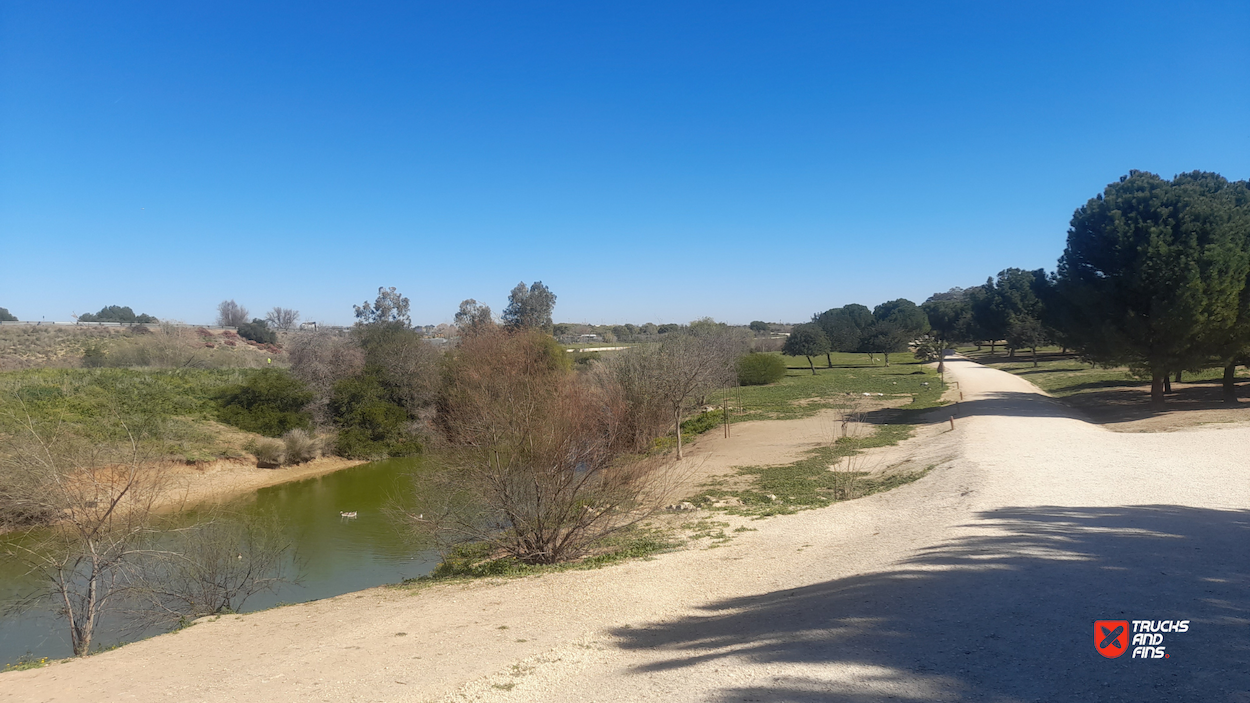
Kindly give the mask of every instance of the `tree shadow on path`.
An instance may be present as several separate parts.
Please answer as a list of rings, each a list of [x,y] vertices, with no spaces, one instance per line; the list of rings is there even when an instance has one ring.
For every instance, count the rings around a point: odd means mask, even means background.
[[[710,701],[817,701],[938,700],[1045,701],[1250,701],[1250,511],[1163,506],[1010,508],[980,513],[972,535],[920,551],[897,569],[710,604],[700,616],[616,633],[626,649],[646,649],[656,660],[635,673],[658,673],[711,664],[727,672],[743,660],[795,674],[720,689]],[[1100,620],[1191,620],[1189,632],[1165,635],[1166,659],[1133,659],[1130,652],[1116,659],[1103,658],[1093,646],[1093,621]]]

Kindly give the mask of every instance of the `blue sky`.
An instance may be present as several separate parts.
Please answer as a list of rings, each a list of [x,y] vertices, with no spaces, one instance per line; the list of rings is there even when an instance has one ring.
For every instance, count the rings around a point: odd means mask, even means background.
[[[8,1],[0,5],[0,304],[24,319],[62,320],[112,303],[187,322],[211,322],[217,302],[230,297],[258,313],[275,305],[300,309],[305,319],[348,323],[352,306],[393,285],[410,297],[416,322],[449,322],[460,300],[473,297],[500,311],[516,282],[542,280],[558,295],[558,321],[678,323],[706,315],[733,322],[806,319],[812,312],[851,302],[875,303],[978,283],[1006,266],[1054,268],[1073,210],[1131,168],[1165,175],[1201,168],[1238,180],[1250,177],[1250,3],[514,3],[69,3]]]

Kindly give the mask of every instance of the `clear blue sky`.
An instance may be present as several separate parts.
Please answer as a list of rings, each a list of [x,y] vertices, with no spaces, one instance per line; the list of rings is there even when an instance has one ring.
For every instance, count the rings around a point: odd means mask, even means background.
[[[209,322],[219,301],[230,297],[258,313],[276,304],[301,310],[305,319],[347,323],[352,306],[393,284],[412,299],[415,322],[449,321],[461,299],[474,297],[500,311],[513,285],[540,279],[558,295],[558,321],[682,322],[705,315],[733,322],[806,319],[812,312],[851,302],[875,303],[974,284],[1005,267],[1054,268],[1073,210],[1131,168],[1165,175],[1201,168],[1238,180],[1250,176],[1250,6],[1248,2],[1123,3],[433,2],[427,3],[61,2],[8,0],[0,5],[0,304],[24,319],[64,320],[112,303],[187,322]]]

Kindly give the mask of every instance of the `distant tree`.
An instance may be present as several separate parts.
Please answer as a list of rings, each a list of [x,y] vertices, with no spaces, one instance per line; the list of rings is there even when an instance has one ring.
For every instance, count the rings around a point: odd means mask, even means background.
[[[1250,279],[1240,294],[1237,320],[1228,327],[1217,326],[1205,331],[1203,345],[1207,349],[1213,360],[1224,367],[1222,383],[1223,398],[1226,403],[1236,403],[1235,382],[1237,365],[1250,364]],[[1220,207],[1231,221],[1244,223],[1240,228],[1246,230],[1246,239],[1242,247],[1250,253],[1250,229],[1244,226],[1245,219],[1250,219],[1250,181],[1239,181],[1223,186],[1217,181],[1212,184],[1227,191]]]
[[[78,316],[79,322],[106,322],[129,323],[140,323],[145,324],[159,322],[156,318],[146,314],[136,315],[130,307],[111,305],[103,308],[97,313],[89,313]]]
[[[366,373],[375,376],[385,392],[387,401],[394,403],[414,418],[434,401],[438,383],[441,352],[425,339],[420,332],[393,319],[365,324],[357,324],[352,332],[365,356]]]
[[[965,299],[967,295],[968,290],[960,287],[953,287],[947,291],[933,294],[924,302],[956,301]]]
[[[299,311],[275,306],[266,315],[266,320],[273,329],[288,331],[295,327],[300,317]]]
[[[908,299],[896,299],[877,306],[873,311],[874,322],[865,330],[863,352],[884,354],[885,366],[889,366],[889,354],[907,351],[910,343],[918,339],[930,330],[927,314]]]
[[[812,374],[816,374],[811,357],[829,352],[829,341],[819,326],[813,323],[804,323],[794,327],[786,340],[782,352],[788,356],[803,356],[807,358]]]
[[[1009,313],[1002,305],[1002,301],[995,291],[994,277],[989,277],[985,284],[969,291],[968,298],[975,326],[984,336],[985,341],[990,344],[992,353],[998,341],[1004,339],[1010,322]]]
[[[1041,330],[1040,321],[1043,315],[1041,299],[1037,293],[1047,285],[1046,275],[1041,269],[1031,271],[1014,268],[1009,268],[999,272],[997,279],[985,287],[991,310],[990,318],[1003,339],[1007,340],[1009,352],[1013,357],[1016,348],[1008,338],[1013,329]]]
[[[770,329],[767,322],[757,320],[753,321],[749,324],[749,329],[754,332],[761,333],[766,332]]]
[[[536,329],[551,333],[553,328],[552,316],[557,296],[539,281],[535,281],[528,289],[522,281],[509,293],[509,303],[502,315],[502,320],[509,329]]]
[[[231,299],[231,300],[222,301],[218,306],[217,325],[224,327],[238,327],[239,325],[246,324],[249,318],[249,314],[248,310]]]
[[[679,331],[681,330],[681,325],[674,323],[668,323],[657,326],[656,333],[661,335]]]
[[[1250,267],[1246,242],[1250,235],[1250,215],[1238,203],[1239,191],[1218,174],[1196,172],[1178,175],[1170,182],[1148,172],[1132,171],[1077,210],[1072,219],[1066,247],[1055,276],[1056,292],[1069,326],[1064,330],[1082,356],[1100,363],[1128,365],[1150,376],[1152,405],[1163,407],[1165,379],[1170,371],[1194,367],[1211,355],[1210,340],[1236,329]]]
[[[385,288],[379,286],[377,298],[372,305],[367,300],[361,305],[353,306],[358,325],[381,324],[396,325],[405,329],[411,327],[410,308],[410,302],[408,298],[397,292],[396,287]]]
[[[1008,327],[1006,341],[1011,349],[1031,348],[1033,367],[1038,367],[1037,352],[1037,347],[1043,345],[1048,341],[1042,324],[1038,318],[1024,315],[1013,318]]]
[[[474,299],[467,299],[461,302],[458,312],[454,315],[454,323],[459,329],[462,336],[477,334],[493,329],[495,325],[490,307],[479,303]]]
[[[955,342],[970,341],[964,338],[964,334],[969,328],[969,319],[971,315],[971,306],[965,297],[945,298],[937,300],[931,299],[920,306],[926,315],[930,325],[933,338],[943,347]]]
[[[249,323],[244,323],[236,326],[239,336],[252,341],[262,344],[276,344],[278,340],[276,332],[268,327],[268,323],[264,320],[254,319]]]
[[[11,314],[7,308],[0,307],[0,322],[5,321],[18,321],[18,318]]]
[[[819,326],[829,341],[831,351],[850,353],[861,351],[863,344],[865,331],[873,322],[872,312],[865,306],[857,304],[849,304],[839,308],[831,309],[813,316],[813,322]],[[831,356],[827,353],[829,365],[832,366]]]
[[[640,331],[644,334],[651,335],[655,335],[659,333],[659,329],[657,325],[653,323],[650,322],[643,324]]]
[[[729,328],[727,324],[722,322],[716,322],[712,317],[705,317],[691,322],[688,327],[689,333],[696,336],[713,336],[727,333]]]

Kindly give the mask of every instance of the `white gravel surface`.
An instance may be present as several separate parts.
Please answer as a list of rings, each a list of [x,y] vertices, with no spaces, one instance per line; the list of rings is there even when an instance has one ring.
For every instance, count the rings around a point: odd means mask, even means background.
[[[80,661],[0,676],[0,701],[378,701],[405,700],[576,701],[1250,701],[1250,426],[1225,426],[1156,434],[1117,434],[1083,422],[1019,377],[955,359],[946,366],[965,394],[952,432],[945,409],[895,456],[938,465],[927,477],[899,489],[824,509],[758,521],[726,547],[683,551],[605,569],[404,592],[384,589],[207,623]],[[1167,659],[1103,658],[1093,647],[1093,621],[1098,620],[1191,620],[1189,632],[1166,635]]]

